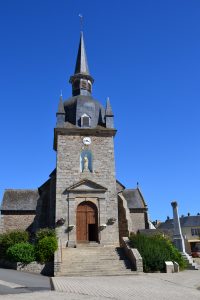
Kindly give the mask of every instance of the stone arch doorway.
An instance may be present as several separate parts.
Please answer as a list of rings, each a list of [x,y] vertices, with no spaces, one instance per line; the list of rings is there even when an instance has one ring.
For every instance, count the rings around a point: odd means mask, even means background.
[[[84,201],[79,204],[77,208],[76,219],[76,224],[77,242],[98,242],[98,212],[97,208],[95,204],[89,201]]]

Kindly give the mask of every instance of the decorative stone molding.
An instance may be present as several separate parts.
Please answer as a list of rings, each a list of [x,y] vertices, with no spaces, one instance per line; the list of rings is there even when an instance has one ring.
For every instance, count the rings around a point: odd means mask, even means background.
[[[106,228],[107,226],[107,224],[100,224],[99,228],[101,229],[99,230],[102,230]]]
[[[74,229],[75,227],[75,225],[71,224],[67,226],[69,227],[68,228],[70,231]]]
[[[64,225],[64,224],[66,220],[67,219],[61,218],[56,221],[56,226],[60,226]]]
[[[107,221],[107,225],[112,225],[116,222],[116,218],[109,218]]]

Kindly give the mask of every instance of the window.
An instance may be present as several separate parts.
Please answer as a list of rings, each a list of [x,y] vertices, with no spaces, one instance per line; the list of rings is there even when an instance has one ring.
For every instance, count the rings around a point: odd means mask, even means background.
[[[87,114],[83,114],[81,117],[81,127],[87,127],[85,128],[90,127],[90,123],[91,119],[90,118]]]
[[[200,236],[200,228],[192,228],[191,231],[192,236]]]

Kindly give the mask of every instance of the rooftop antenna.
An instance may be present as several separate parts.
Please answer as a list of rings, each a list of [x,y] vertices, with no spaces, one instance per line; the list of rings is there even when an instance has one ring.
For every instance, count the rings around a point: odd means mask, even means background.
[[[80,31],[83,31],[83,15],[81,14],[79,14],[80,22]]]

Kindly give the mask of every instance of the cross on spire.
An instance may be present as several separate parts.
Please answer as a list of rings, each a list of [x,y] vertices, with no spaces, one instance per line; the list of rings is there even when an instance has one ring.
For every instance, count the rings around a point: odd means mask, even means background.
[[[80,31],[83,31],[83,15],[81,14],[79,14],[80,22]]]

